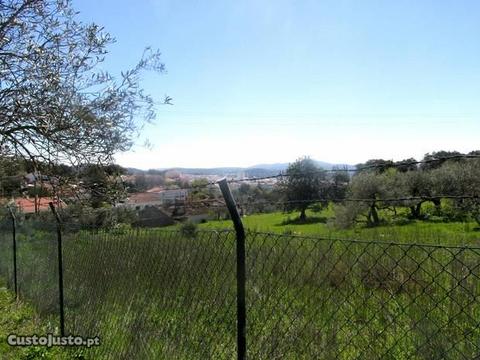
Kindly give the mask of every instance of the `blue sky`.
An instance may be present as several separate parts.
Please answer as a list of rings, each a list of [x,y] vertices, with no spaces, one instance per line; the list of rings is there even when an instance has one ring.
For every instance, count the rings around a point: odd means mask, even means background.
[[[442,149],[468,151],[480,148],[480,1],[433,1],[251,0],[180,1],[176,0],[103,1],[77,0],[73,3],[82,19],[103,25],[117,40],[103,66],[115,73],[134,65],[147,45],[160,49],[168,71],[165,75],[147,74],[143,83],[146,90],[160,101],[166,93],[173,98],[174,106],[158,106],[158,115],[154,124],[146,126],[138,140],[139,145],[147,138],[154,145],[151,150],[138,145],[130,152],[117,155],[120,165],[147,168],[179,166],[199,167],[222,166],[246,166],[260,163],[292,161],[304,154],[325,161],[353,164],[373,158],[400,159],[410,157],[421,158],[425,153]]]

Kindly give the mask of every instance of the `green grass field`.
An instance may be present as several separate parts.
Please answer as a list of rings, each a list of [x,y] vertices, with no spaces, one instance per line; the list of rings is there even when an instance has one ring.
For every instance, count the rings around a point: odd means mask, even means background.
[[[282,233],[289,233],[294,235],[330,237],[334,238],[361,239],[380,241],[394,241],[410,243],[442,244],[447,245],[480,245],[480,232],[475,222],[447,222],[409,221],[402,225],[393,224],[370,228],[359,226],[352,229],[344,230],[336,229],[331,222],[334,213],[331,208],[318,213],[307,210],[308,219],[306,224],[291,224],[299,217],[297,212],[287,213],[278,212],[272,213],[248,215],[242,218],[245,228],[254,231]],[[231,220],[211,221],[199,225],[199,229],[218,229],[233,228]],[[171,226],[175,228],[179,226]]]
[[[283,224],[297,215],[277,213],[246,216],[243,220],[247,228],[247,340],[249,357],[255,359],[442,359],[475,358],[480,356],[480,262],[479,233],[474,224],[414,222],[402,225],[336,231],[328,222],[328,210],[322,213],[307,213],[315,222],[301,225]],[[235,233],[221,229],[231,228],[230,222],[212,221],[201,225],[195,236],[189,236],[176,229],[126,230],[114,232],[81,232],[65,234],[64,255],[67,334],[100,336],[103,345],[99,348],[82,351],[84,359],[231,359],[235,357]],[[58,310],[55,265],[55,238],[53,233],[29,230],[19,233],[19,278],[22,296],[30,300],[41,317],[54,324]],[[5,256],[8,252],[8,241],[0,241],[0,274],[10,274]]]

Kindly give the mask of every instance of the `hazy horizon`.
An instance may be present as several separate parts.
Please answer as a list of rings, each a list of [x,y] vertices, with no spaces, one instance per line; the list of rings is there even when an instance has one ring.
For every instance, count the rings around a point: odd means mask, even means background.
[[[154,170],[173,169],[177,168],[200,169],[224,168],[244,168],[257,167],[263,165],[273,165],[290,163],[296,160],[290,161],[280,161],[268,163],[259,163],[244,165],[236,165],[204,166],[162,166],[146,168],[142,168],[134,166],[124,166],[128,168],[133,168],[141,170]],[[351,163],[325,162],[334,165],[356,165]],[[322,160],[311,158],[317,161],[323,162]]]
[[[419,161],[428,153],[444,150],[447,151],[460,151],[457,149],[437,149],[418,156],[411,156],[391,158],[377,157],[373,157],[354,162],[350,161],[327,161],[323,159],[305,155],[298,156],[288,161],[281,161],[261,162],[248,164],[246,163],[241,165],[235,164],[226,164],[207,166],[191,166],[187,164],[181,165],[161,166],[143,167],[118,164],[128,168],[133,168],[141,170],[151,170],[181,168],[209,169],[214,168],[234,167],[244,168],[255,167],[263,165],[271,165],[291,163],[300,158],[306,156],[316,161],[323,162],[334,165],[345,165],[354,166],[361,163],[364,163],[369,160],[375,159],[379,159],[397,161],[413,158]],[[477,149],[464,150],[463,153],[468,153]]]

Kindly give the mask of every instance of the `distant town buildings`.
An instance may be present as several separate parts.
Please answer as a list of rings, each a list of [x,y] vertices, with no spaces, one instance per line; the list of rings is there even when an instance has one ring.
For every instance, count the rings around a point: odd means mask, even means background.
[[[155,205],[160,206],[169,205],[177,203],[184,203],[187,199],[188,194],[188,190],[182,189],[164,189],[157,187],[146,192],[130,194],[126,202],[126,205],[143,207],[149,205]]]

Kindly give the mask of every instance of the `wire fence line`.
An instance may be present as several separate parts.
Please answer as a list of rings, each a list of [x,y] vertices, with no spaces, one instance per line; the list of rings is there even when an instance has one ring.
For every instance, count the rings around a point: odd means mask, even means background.
[[[280,201],[275,200],[271,201],[262,199],[262,203],[273,205],[300,204],[305,203],[332,202],[340,203],[345,202],[360,202],[367,203],[373,201],[383,203],[396,203],[414,201],[440,200],[444,199],[463,200],[480,200],[480,195],[434,195],[432,196],[413,196],[401,197],[383,198],[379,197],[365,198],[361,198],[345,197],[341,198],[329,197],[316,197],[309,199],[286,200]],[[204,200],[186,201],[185,205],[193,207],[197,205],[207,205],[213,207],[220,207],[225,208],[225,204],[215,199],[206,199]],[[250,201],[237,202],[237,205],[249,205],[255,203],[255,199]]]
[[[471,359],[480,357],[480,246],[454,246],[297,236],[247,230],[245,243],[246,303],[246,341],[248,358],[255,359],[398,359]],[[188,233],[177,230],[145,229],[81,229],[67,221],[62,224],[65,334],[101,337],[101,347],[81,350],[85,359],[203,359],[207,358],[230,359],[236,357],[237,316],[236,233],[230,230],[197,231]],[[57,233],[58,223],[52,214],[41,222],[17,218],[16,229],[17,250],[13,253],[12,221],[7,217],[1,220],[0,235],[0,274],[13,290],[14,275],[13,256],[17,258],[18,296],[33,303],[40,314],[49,320],[52,332],[60,333],[59,315],[60,309]]]

